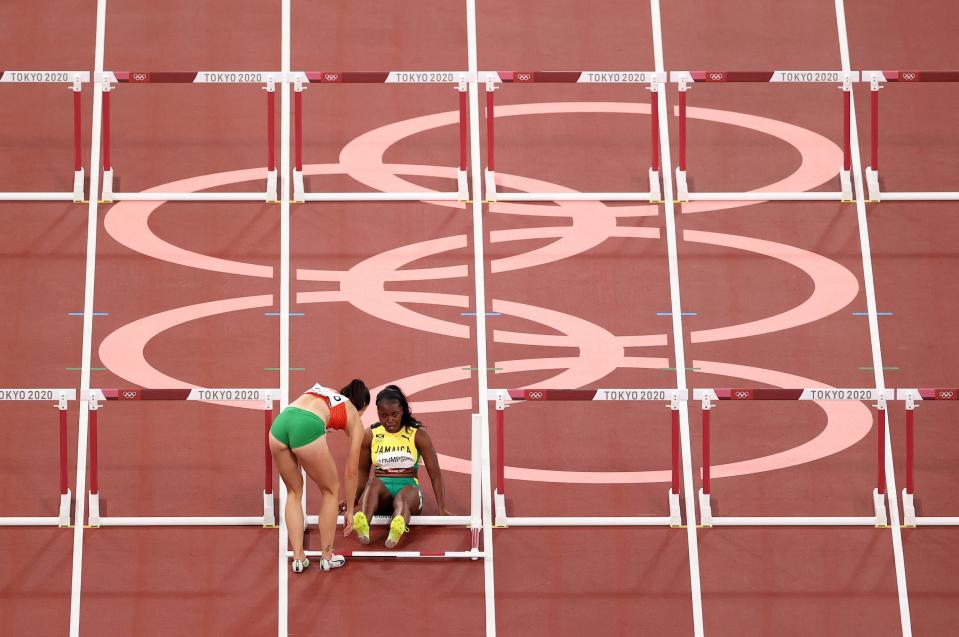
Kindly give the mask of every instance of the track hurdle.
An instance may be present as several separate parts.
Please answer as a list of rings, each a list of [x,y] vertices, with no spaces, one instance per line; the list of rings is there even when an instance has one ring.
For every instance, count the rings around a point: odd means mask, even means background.
[[[702,487],[699,491],[701,522],[702,527],[723,526],[871,526],[882,527],[887,525],[887,516],[884,498],[886,494],[885,461],[886,403],[894,398],[894,390],[818,388],[794,389],[762,388],[733,388],[729,389],[694,389],[694,399],[702,402]],[[711,507],[710,454],[710,415],[714,402],[727,400],[770,401],[877,401],[877,486],[872,493],[875,514],[871,516],[851,517],[841,516],[798,517],[778,516],[723,517],[713,516]]]
[[[879,178],[879,92],[887,82],[904,83],[959,83],[959,71],[912,71],[862,71],[862,81],[870,84],[870,163],[865,169],[869,202],[878,202],[883,200],[928,201],[952,201],[959,200],[959,192],[938,191],[934,192],[881,192]]]
[[[95,74],[95,82],[98,90],[103,92],[102,130],[103,180],[101,199],[104,203],[127,200],[152,201],[263,201],[277,204],[277,170],[275,156],[275,83],[282,81],[282,74],[256,71],[238,72],[193,71],[189,72],[114,71]],[[214,85],[261,84],[266,93],[266,142],[267,148],[266,189],[264,193],[242,192],[165,192],[150,190],[143,192],[118,192],[114,190],[114,174],[110,151],[111,128],[110,123],[110,96],[118,84],[201,84]]]
[[[911,389],[898,389],[897,398],[905,401],[906,417],[906,486],[902,492],[904,520],[903,527],[915,527],[921,525],[927,525],[954,526],[959,525],[959,517],[927,516],[917,516],[914,503],[915,489],[914,469],[915,465],[915,445],[914,441],[915,411],[919,406],[919,402],[928,400],[943,401],[959,401],[959,388],[915,388]]]
[[[660,526],[667,525],[674,528],[682,527],[679,498],[680,492],[680,452],[679,411],[681,403],[687,400],[689,390],[681,389],[490,389],[488,395],[488,401],[495,402],[496,418],[495,434],[497,451],[496,484],[494,493],[495,523],[497,527],[522,526]],[[516,403],[538,401],[574,401],[667,402],[666,407],[670,409],[671,435],[671,485],[668,494],[668,516],[619,516],[601,517],[579,516],[529,517],[509,516],[506,511],[505,480],[505,410]]]
[[[485,551],[480,548],[481,536],[486,543],[492,540],[483,533],[483,503],[490,500],[489,481],[488,445],[484,448],[482,442],[482,420],[480,414],[473,414],[471,425],[470,516],[432,516],[414,515],[410,517],[410,526],[428,526],[465,527],[469,534],[470,549],[463,551],[358,551],[335,551],[340,555],[357,558],[390,559],[464,559],[477,560],[485,558]],[[389,525],[392,515],[375,515],[369,523],[379,526]],[[305,520],[307,525],[318,525],[319,515],[306,515]],[[305,551],[308,557],[320,556],[322,551]],[[336,521],[341,528],[345,521],[344,516],[340,515]],[[287,558],[293,558],[293,551],[287,551]]]
[[[508,201],[543,202],[548,201],[641,201],[651,203],[660,203],[662,198],[659,173],[660,141],[658,123],[658,93],[667,76],[666,72],[640,71],[576,71],[568,72],[546,71],[500,71],[480,73],[480,80],[486,84],[487,165],[484,170],[485,202]],[[497,192],[495,160],[495,92],[503,83],[520,84],[621,84],[644,85],[650,93],[651,125],[650,166],[648,172],[649,192],[533,192],[522,193],[506,192]]]
[[[53,405],[58,411],[59,439],[59,503],[57,516],[39,516],[0,517],[0,526],[58,526],[62,528],[70,527],[71,505],[71,491],[68,486],[67,467],[67,413],[69,402],[76,400],[76,389],[67,389],[5,388],[0,390],[0,402],[43,402],[54,401]]]
[[[88,527],[115,526],[192,526],[251,525],[267,527],[275,527],[275,517],[272,486],[273,478],[272,456],[269,447],[269,431],[273,418],[273,402],[279,400],[280,389],[157,389],[123,388],[119,389],[91,389],[81,391],[81,400],[86,401],[89,412],[89,476],[90,484],[88,494],[89,510]],[[100,512],[98,462],[98,415],[104,401],[196,401],[226,403],[239,403],[260,402],[265,417],[262,437],[264,448],[264,472],[263,515],[245,517],[223,516],[140,516],[132,517],[102,516]]]
[[[76,203],[84,203],[84,180],[85,174],[82,162],[82,129],[81,116],[82,106],[81,97],[83,84],[90,82],[90,73],[85,71],[19,71],[5,70],[0,73],[0,83],[29,84],[41,84],[45,83],[66,84],[73,93],[73,138],[74,151],[73,164],[74,174],[72,192],[0,192],[0,201],[72,201]]]
[[[470,200],[467,179],[467,97],[468,83],[473,78],[470,73],[453,71],[406,71],[360,72],[321,71],[317,72],[293,72],[288,77],[294,88],[294,142],[293,201],[299,203],[310,201],[458,201],[464,204]],[[302,95],[310,84],[396,84],[407,85],[450,84],[458,93],[458,109],[459,161],[456,171],[457,191],[436,193],[425,188],[407,192],[306,192],[303,171],[303,143],[302,138],[303,122]]]
[[[858,81],[860,73],[841,71],[675,71],[670,74],[670,80],[678,85],[679,97],[679,160],[676,172],[676,202],[701,201],[837,201],[849,202],[854,199],[851,176],[850,124],[852,83]],[[843,163],[839,170],[841,192],[771,192],[767,191],[694,193],[689,191],[687,181],[687,155],[686,148],[687,132],[687,93],[695,83],[789,83],[793,84],[838,83],[843,95],[842,101],[843,133]]]

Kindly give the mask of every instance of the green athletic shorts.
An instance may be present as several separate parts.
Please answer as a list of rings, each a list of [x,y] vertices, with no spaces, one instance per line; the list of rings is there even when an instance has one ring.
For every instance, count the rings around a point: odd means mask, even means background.
[[[326,432],[326,427],[322,418],[309,411],[290,406],[284,409],[274,421],[271,427],[270,432],[276,439],[285,444],[292,450],[306,445],[322,437]]]
[[[420,510],[423,506],[423,495],[417,479],[412,477],[392,477],[376,476],[384,485],[392,496],[395,497],[399,491],[407,486],[413,486],[418,490]]]

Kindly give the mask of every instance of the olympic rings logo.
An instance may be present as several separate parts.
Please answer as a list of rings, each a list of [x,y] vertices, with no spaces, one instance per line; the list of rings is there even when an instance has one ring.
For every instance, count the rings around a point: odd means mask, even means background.
[[[335,82],[339,80],[341,76],[337,73],[327,73],[325,74],[324,75],[324,80],[328,82]]]
[[[710,73],[708,78],[712,81],[722,81],[724,78],[724,73]]]
[[[534,78],[531,73],[519,73],[515,76],[517,81],[522,82],[526,82],[530,81]]]
[[[735,393],[735,397],[741,399],[745,399],[749,398],[750,393],[747,391],[738,391]]]
[[[121,396],[125,399],[133,399],[137,397],[137,392],[135,391],[124,391]]]
[[[531,400],[539,400],[544,398],[544,393],[540,391],[531,391],[527,393],[527,398]]]
[[[917,78],[917,74],[914,72],[906,72],[901,74],[901,79],[905,81],[913,81]]]
[[[940,391],[939,394],[939,398],[942,399],[952,399],[955,395],[953,391]]]
[[[142,82],[147,80],[148,76],[146,73],[134,73],[132,76],[133,81]]]

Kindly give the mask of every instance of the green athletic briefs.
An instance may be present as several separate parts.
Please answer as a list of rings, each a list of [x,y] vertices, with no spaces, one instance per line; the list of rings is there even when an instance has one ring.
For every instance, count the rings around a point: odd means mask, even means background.
[[[292,449],[304,446],[322,437],[327,432],[324,420],[312,412],[295,407],[290,406],[285,408],[273,422],[270,431],[275,438]]]

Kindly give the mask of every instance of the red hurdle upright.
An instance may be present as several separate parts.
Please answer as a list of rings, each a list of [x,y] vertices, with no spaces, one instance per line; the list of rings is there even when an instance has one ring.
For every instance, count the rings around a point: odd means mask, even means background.
[[[466,72],[454,71],[376,71],[372,72],[312,71],[290,73],[294,89],[294,151],[296,167],[293,174],[293,202],[320,201],[457,201],[463,203],[469,202],[469,190],[466,170],[468,153],[467,136],[468,121],[466,96],[472,75]],[[455,176],[457,187],[456,192],[438,192],[410,183],[409,190],[401,192],[307,192],[303,173],[302,152],[303,145],[302,126],[303,115],[302,94],[311,84],[333,85],[350,84],[452,85],[458,92],[458,139],[459,149],[455,171],[451,171],[450,176]]]
[[[679,411],[689,392],[684,389],[499,389],[489,390],[488,400],[495,404],[496,422],[495,434],[497,455],[496,466],[496,482],[494,492],[495,522],[497,526],[611,526],[668,525],[672,527],[682,527],[679,498],[680,492],[680,426]],[[585,516],[563,516],[543,517],[511,516],[506,513],[505,450],[505,410],[512,405],[525,402],[531,403],[544,401],[588,402],[593,401],[641,402],[665,402],[670,410],[671,452],[670,489],[668,493],[668,516],[659,517],[645,516],[617,516],[607,517]]]
[[[917,516],[914,502],[915,492],[915,412],[921,401],[959,401],[959,388],[914,388],[912,389],[898,389],[897,394],[897,399],[905,401],[906,443],[906,487],[902,490],[903,508],[903,525],[907,527],[915,527],[921,525],[931,525],[954,526],[959,525],[959,517],[953,516]]]
[[[273,467],[268,436],[273,417],[273,403],[279,400],[281,394],[279,389],[162,389],[122,388],[118,389],[93,389],[83,392],[82,399],[86,401],[89,412],[89,514],[88,523],[90,527],[107,526],[155,526],[178,525],[200,526],[241,525],[275,526],[275,517],[273,495]],[[100,515],[99,465],[98,440],[99,412],[107,401],[196,401],[259,409],[264,411],[264,434],[262,438],[264,451],[263,513],[257,516],[136,516],[128,517]]]
[[[783,389],[775,388],[726,388],[722,389],[694,389],[694,399],[702,402],[702,486],[699,493],[700,507],[703,526],[733,525],[738,526],[849,525],[883,526],[888,523],[884,499],[886,491],[885,469],[886,411],[887,401],[894,398],[893,390],[830,388]],[[710,412],[714,408],[713,401],[813,401],[822,403],[832,401],[876,401],[877,415],[877,425],[876,429],[878,453],[876,486],[873,490],[874,515],[858,517],[842,516],[778,516],[720,517],[712,515],[711,502],[711,423]]]
[[[658,111],[659,88],[666,80],[666,73],[647,71],[498,71],[480,73],[480,81],[486,85],[487,166],[484,171],[485,202],[506,201],[639,201],[651,203],[661,203],[661,188],[659,178],[659,140]],[[651,158],[648,172],[649,192],[498,192],[496,184],[495,143],[495,91],[503,83],[514,84],[621,84],[646,85],[650,92],[651,140]]]
[[[760,201],[764,200],[831,201],[853,201],[851,173],[851,132],[850,128],[852,83],[859,80],[859,72],[837,71],[712,71],[678,71],[670,73],[670,80],[678,85],[679,97],[678,109],[679,125],[679,159],[676,173],[677,189],[676,202],[697,201]],[[808,191],[802,192],[784,192],[761,190],[745,192],[714,192],[694,193],[689,191],[687,180],[687,92],[696,83],[789,83],[794,84],[837,83],[842,91],[843,127],[843,163],[838,169],[841,190],[837,192]]]

